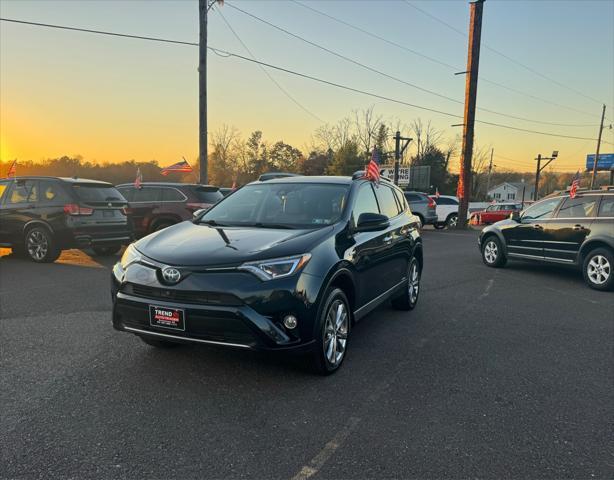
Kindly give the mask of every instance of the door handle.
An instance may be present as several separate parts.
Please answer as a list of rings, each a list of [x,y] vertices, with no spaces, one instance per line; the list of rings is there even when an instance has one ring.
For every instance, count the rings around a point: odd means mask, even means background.
[[[578,231],[585,230],[585,227],[579,224],[575,224],[577,225],[574,225],[573,230]]]
[[[543,226],[536,224],[538,225],[534,225],[534,228],[539,230],[543,230]]]

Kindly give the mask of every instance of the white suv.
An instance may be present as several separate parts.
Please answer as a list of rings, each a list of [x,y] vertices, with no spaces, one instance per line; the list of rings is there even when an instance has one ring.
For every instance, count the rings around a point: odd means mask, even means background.
[[[436,229],[442,229],[446,227],[453,228],[455,227],[458,219],[459,201],[456,196],[440,195],[438,199],[434,194],[430,196],[436,203],[437,222],[433,225]]]

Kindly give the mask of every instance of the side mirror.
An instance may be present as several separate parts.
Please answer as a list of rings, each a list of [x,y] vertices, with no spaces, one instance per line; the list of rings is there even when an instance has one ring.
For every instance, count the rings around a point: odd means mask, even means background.
[[[359,232],[376,231],[386,229],[390,224],[388,217],[384,215],[375,213],[362,213],[359,217],[357,223],[355,231]]]
[[[519,211],[513,211],[510,215],[510,219],[520,223],[521,218],[520,213]]]

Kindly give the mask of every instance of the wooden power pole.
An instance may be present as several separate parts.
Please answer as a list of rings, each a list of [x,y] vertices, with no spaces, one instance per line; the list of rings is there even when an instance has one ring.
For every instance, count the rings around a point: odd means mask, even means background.
[[[209,0],[199,0],[199,24],[200,28],[199,45],[199,65],[198,69],[199,75],[199,160],[200,166],[199,179],[199,183],[204,184],[208,184],[208,153],[207,106],[207,21],[209,5]]]
[[[606,106],[605,103],[602,108],[602,113],[600,126],[597,145],[592,174],[591,183],[591,189],[593,189],[595,184],[597,168],[600,152],[600,147],[603,129],[604,129],[604,122]]]
[[[477,90],[479,62],[483,4],[484,0],[477,0],[470,4],[470,19],[466,79],[465,102],[463,130],[462,153],[457,194],[459,198],[459,207],[457,229],[466,229],[468,207],[471,195],[471,181],[472,159]]]

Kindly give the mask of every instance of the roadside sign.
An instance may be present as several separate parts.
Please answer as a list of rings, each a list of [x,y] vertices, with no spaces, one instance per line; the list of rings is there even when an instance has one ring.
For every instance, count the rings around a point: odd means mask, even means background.
[[[597,164],[597,170],[602,171],[607,171],[614,170],[614,153],[609,153],[605,154],[599,154],[599,160]],[[586,170],[592,171],[594,166],[595,158],[595,154],[588,154],[586,161]]]
[[[399,170],[398,184],[401,186],[405,186],[409,185],[410,181],[410,167],[400,167]],[[390,181],[394,181],[394,167],[385,167],[380,171],[380,175],[390,180]]]

